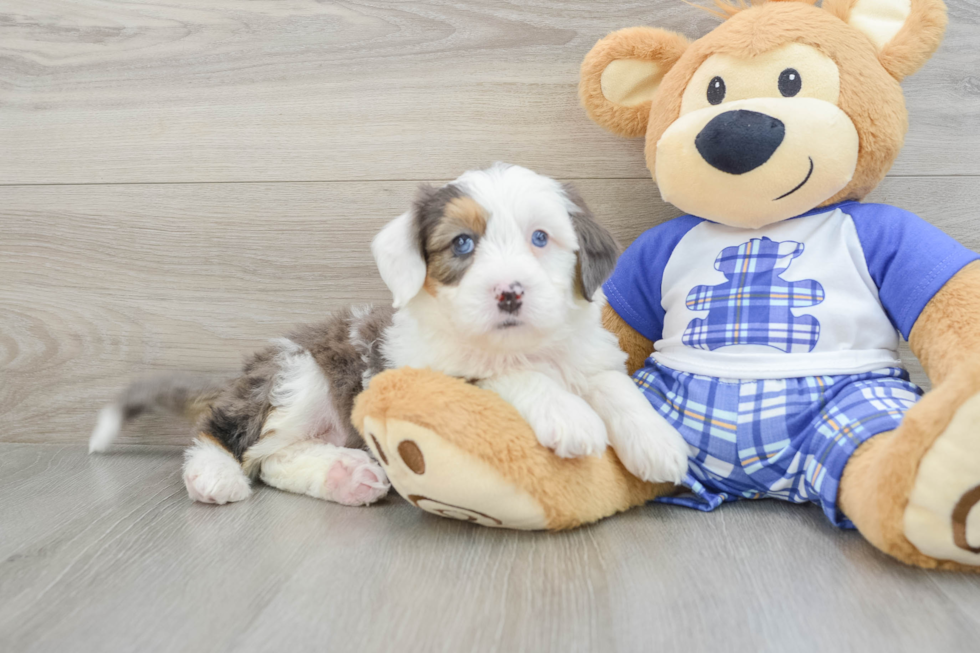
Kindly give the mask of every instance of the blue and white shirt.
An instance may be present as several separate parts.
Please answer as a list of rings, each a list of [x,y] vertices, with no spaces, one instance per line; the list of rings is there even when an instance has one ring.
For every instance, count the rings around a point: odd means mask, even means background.
[[[724,378],[758,379],[859,373],[887,367],[902,367],[897,351],[899,334],[906,338],[927,302],[959,269],[980,256],[912,213],[887,205],[844,202],[754,230],[729,227],[692,216],[682,216],[644,232],[624,253],[604,288],[609,304],[632,327],[654,343],[654,360],[678,371]]]

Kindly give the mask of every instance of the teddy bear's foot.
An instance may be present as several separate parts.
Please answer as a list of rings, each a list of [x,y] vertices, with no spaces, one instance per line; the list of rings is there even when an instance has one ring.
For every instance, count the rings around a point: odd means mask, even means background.
[[[531,530],[546,529],[547,525],[544,509],[535,499],[506,479],[485,463],[448,442],[433,430],[404,420],[365,417],[364,424],[365,439],[400,494],[417,507],[440,516],[474,522],[486,526]]]
[[[416,506],[431,513],[488,526],[527,530],[572,528],[608,516],[674,490],[674,484],[648,484],[630,475],[609,448],[602,457],[561,458],[537,442],[534,432],[513,407],[495,393],[432,371],[406,368],[386,371],[372,379],[369,388],[357,398],[352,419],[397,491]]]
[[[954,561],[964,565],[980,566],[980,394],[976,394],[959,408],[947,427],[921,459],[918,470],[904,515],[904,535],[921,553],[939,560]]]

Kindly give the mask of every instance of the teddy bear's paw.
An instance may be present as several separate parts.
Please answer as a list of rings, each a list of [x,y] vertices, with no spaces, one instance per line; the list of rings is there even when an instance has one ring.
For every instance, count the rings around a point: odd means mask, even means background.
[[[365,417],[363,433],[372,452],[384,469],[396,490],[406,499],[422,510],[444,517],[477,523],[486,526],[531,530],[548,529],[548,521],[540,503],[485,462],[443,438],[433,430],[405,420]]]
[[[538,440],[542,445],[554,451],[561,458],[573,458],[583,456],[601,456],[609,444],[606,427],[601,418],[583,398],[570,393],[561,393],[535,406],[523,415],[535,433]]]
[[[965,565],[980,566],[980,394],[976,394],[957,410],[948,426],[922,458],[904,515],[904,530],[906,538],[922,553],[939,560],[951,560]]]

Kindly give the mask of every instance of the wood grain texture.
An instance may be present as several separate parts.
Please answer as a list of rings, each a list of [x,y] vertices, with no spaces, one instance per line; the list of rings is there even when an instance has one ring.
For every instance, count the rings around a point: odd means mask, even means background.
[[[545,652],[758,651],[974,652],[980,636],[980,594],[973,576],[910,569],[878,553],[855,533],[831,528],[817,507],[762,501],[724,506],[712,514],[652,504],[573,532],[555,534],[499,531],[429,516],[396,497],[370,508],[347,508],[262,487],[244,503],[218,507],[189,502],[179,478],[180,454],[173,448],[137,447],[102,456],[86,456],[82,446],[0,444],[0,650],[24,653],[55,651],[332,651],[470,651]]]
[[[5,0],[0,7],[0,183],[65,183],[420,179],[454,177],[462,170],[503,159],[558,176],[577,178],[647,178],[640,141],[626,143],[591,124],[577,103],[578,65],[595,41],[614,29],[652,23],[697,38],[719,21],[676,0],[618,1],[613,3],[485,0],[412,2],[283,0],[215,1]],[[892,172],[901,175],[980,175],[980,77],[980,0],[949,0],[950,25],[946,39],[931,63],[905,83],[911,122],[907,145]]]
[[[22,442],[80,442],[89,435],[97,408],[133,377],[159,370],[184,370],[222,375],[236,372],[242,356],[299,323],[320,320],[330,311],[345,304],[389,301],[389,296],[376,271],[367,246],[375,231],[409,205],[416,185],[411,181],[325,183],[109,185],[38,187],[0,187],[0,312],[0,413],[4,416],[0,440]],[[975,207],[980,204],[980,189],[973,178],[888,179],[872,198],[908,208],[931,220],[973,249],[980,249]],[[586,200],[624,245],[652,226],[679,213],[661,201],[650,180],[585,180],[576,182]],[[187,426],[152,420],[135,425],[131,441],[162,443],[187,441]],[[904,354],[917,382],[927,381],[906,347]]]

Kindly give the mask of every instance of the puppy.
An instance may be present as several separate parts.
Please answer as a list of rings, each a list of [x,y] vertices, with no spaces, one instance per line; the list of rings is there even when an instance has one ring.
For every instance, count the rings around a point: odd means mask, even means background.
[[[126,421],[154,407],[198,416],[196,439],[185,455],[184,480],[190,496],[197,501],[222,504],[247,498],[255,476],[271,486],[349,505],[372,504],[390,488],[383,469],[366,452],[350,417],[354,399],[381,370],[406,366],[432,369],[463,378],[501,395],[527,420],[541,443],[563,457],[601,455],[610,442],[628,470],[644,480],[680,482],[687,465],[687,447],[677,432],[654,410],[624,371],[626,358],[614,336],[601,327],[602,283],[612,271],[618,252],[612,236],[598,224],[574,189],[521,167],[498,164],[486,170],[470,171],[442,188],[421,187],[413,208],[386,225],[371,246],[381,275],[394,297],[393,307],[349,308],[317,325],[304,327],[250,357],[239,377],[223,385],[176,377],[133,385],[115,403],[103,409],[90,442],[90,451],[104,451]]]

